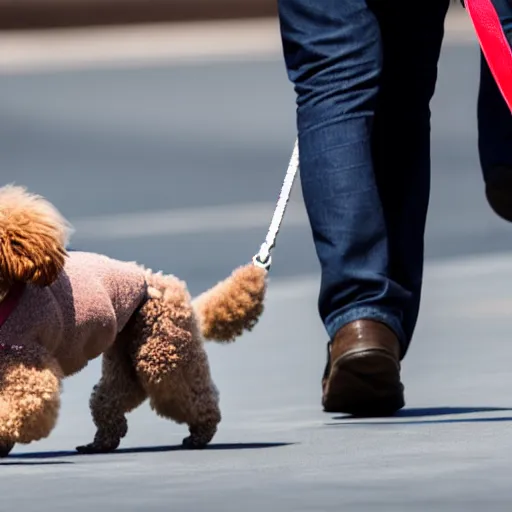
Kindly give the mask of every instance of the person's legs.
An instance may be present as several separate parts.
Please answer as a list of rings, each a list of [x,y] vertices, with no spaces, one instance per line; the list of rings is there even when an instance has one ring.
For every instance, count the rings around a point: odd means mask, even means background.
[[[488,203],[496,214],[512,223],[512,115],[498,87],[485,58],[481,51],[480,56],[480,82],[477,107],[478,125],[478,142],[480,161]],[[493,0],[492,2],[500,19],[505,35],[512,46],[512,6],[508,0]]]
[[[419,4],[405,0],[397,0],[390,2],[377,0],[375,10],[381,29],[384,58],[379,99],[375,117],[373,140],[373,164],[385,216],[388,238],[388,258],[387,277],[407,291],[403,308],[402,324],[406,339],[406,349],[414,333],[419,310],[422,286],[424,251],[424,233],[429,199],[431,158],[430,151],[430,102],[434,94],[437,77],[437,68],[444,32],[444,21],[450,0],[433,0]],[[421,19],[421,23],[414,22]]]
[[[406,340],[401,324],[403,308],[408,299],[408,292],[387,277],[388,259],[388,243],[385,222],[373,167],[370,142],[382,66],[381,36],[378,21],[364,0],[278,0],[285,59],[289,76],[295,87],[297,98],[297,117],[300,163],[300,176],[304,198],[322,271],[319,307],[322,319],[331,339],[345,323],[364,317],[384,321],[394,329],[405,346]]]
[[[344,412],[395,411],[404,405],[398,367],[393,360],[404,356],[414,329],[420,298],[423,251],[423,235],[429,190],[429,104],[436,78],[436,69],[448,0],[433,0],[422,7],[405,0],[396,2],[377,1],[371,5],[364,0],[347,0],[343,2],[311,0],[278,0],[284,55],[289,77],[297,94],[297,119],[302,189],[322,272],[319,311],[330,339],[334,341],[331,352],[332,362],[346,356],[343,368],[327,368],[324,383],[324,408]]]

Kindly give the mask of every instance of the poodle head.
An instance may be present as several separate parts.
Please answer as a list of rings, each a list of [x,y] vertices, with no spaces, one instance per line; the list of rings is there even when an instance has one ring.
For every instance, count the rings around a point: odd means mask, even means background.
[[[30,283],[39,286],[47,286],[53,283],[63,268],[67,254],[66,247],[72,228],[55,207],[42,197],[28,192],[22,187],[11,185],[0,187],[0,294],[16,282]]]

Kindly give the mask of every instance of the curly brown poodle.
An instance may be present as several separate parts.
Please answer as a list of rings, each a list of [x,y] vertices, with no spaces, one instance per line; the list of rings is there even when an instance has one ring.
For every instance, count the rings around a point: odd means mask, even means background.
[[[206,447],[214,437],[221,419],[218,391],[212,379],[203,341],[232,342],[255,326],[262,313],[267,281],[267,271],[250,263],[237,269],[226,279],[194,299],[190,296],[186,284],[174,276],[154,272],[134,262],[124,262],[99,254],[83,252],[67,252],[66,247],[73,229],[53,205],[41,196],[29,193],[22,187],[8,185],[0,188],[0,456],[7,456],[16,443],[27,444],[49,436],[58,421],[62,380],[80,371],[93,359],[102,356],[102,375],[92,392],[90,407],[96,430],[93,442],[76,448],[80,453],[101,453],[115,450],[127,432],[126,414],[148,399],[151,407],[158,415],[188,426],[189,434],[183,441],[185,447],[198,449]]]

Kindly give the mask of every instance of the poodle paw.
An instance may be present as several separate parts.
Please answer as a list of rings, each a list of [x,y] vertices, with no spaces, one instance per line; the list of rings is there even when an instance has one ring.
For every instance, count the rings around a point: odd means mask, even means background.
[[[13,448],[15,444],[14,442],[0,442],[0,458],[4,458],[8,456]]]
[[[94,442],[89,444],[76,447],[76,451],[81,454],[101,454],[110,453],[116,450],[120,443],[118,442],[114,444],[99,444]]]
[[[206,448],[206,447],[208,443],[206,443],[202,440],[194,436],[189,436],[184,439],[183,438],[182,446],[187,449],[194,450],[200,450]]]

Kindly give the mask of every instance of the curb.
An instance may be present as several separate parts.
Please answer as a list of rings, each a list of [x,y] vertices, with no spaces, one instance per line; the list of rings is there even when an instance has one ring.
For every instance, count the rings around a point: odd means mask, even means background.
[[[82,27],[104,25],[119,25],[164,22],[177,22],[268,17],[277,15],[277,0],[271,0],[76,0],[0,0],[0,30],[10,30]]]

